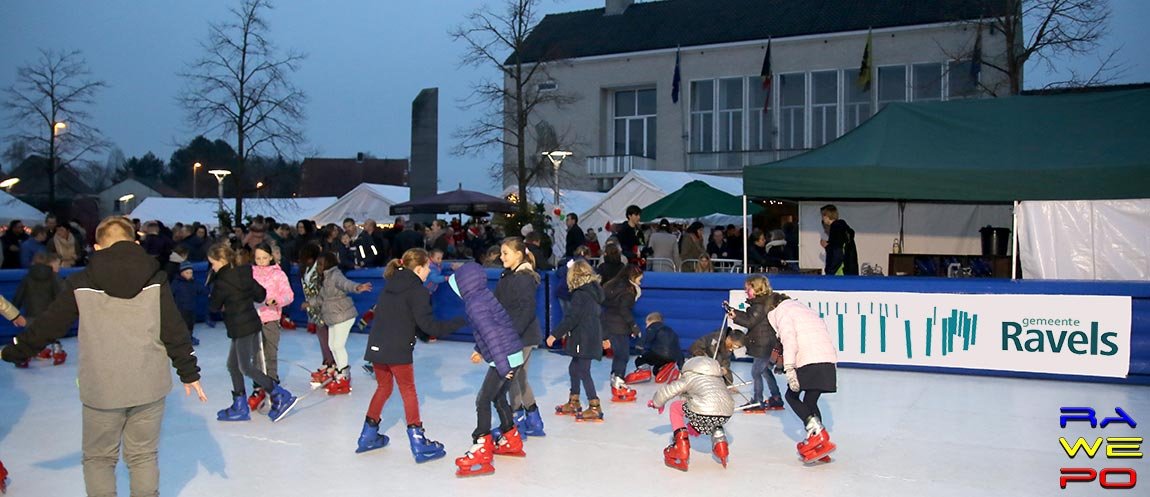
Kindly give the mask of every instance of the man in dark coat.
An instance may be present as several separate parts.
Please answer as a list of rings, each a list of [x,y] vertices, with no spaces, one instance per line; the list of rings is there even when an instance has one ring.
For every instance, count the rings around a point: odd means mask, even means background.
[[[566,217],[566,224],[567,228],[566,243],[564,257],[569,259],[573,257],[575,249],[586,244],[586,236],[583,230],[578,224],[578,216],[574,213],[569,213]]]

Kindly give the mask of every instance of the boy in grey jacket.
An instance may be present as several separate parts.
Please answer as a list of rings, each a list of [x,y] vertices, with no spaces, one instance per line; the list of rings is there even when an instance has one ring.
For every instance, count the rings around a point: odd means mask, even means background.
[[[155,258],[148,255],[135,241],[135,228],[123,217],[108,217],[96,229],[96,251],[87,267],[66,279],[64,289],[46,310],[0,354],[6,362],[21,362],[36,354],[49,342],[64,336],[72,324],[80,317],[78,386],[82,403],[83,469],[87,495],[116,495],[115,471],[121,447],[128,467],[133,495],[157,495],[159,483],[157,452],[165,399],[172,386],[168,367],[174,366],[189,396],[194,389],[201,401],[207,400],[199,382],[199,370],[190,339],[169,288],[167,276]]]
[[[679,379],[661,387],[647,405],[661,412],[670,401],[670,419],[674,431],[672,444],[664,449],[665,465],[685,472],[688,466],[690,450],[689,436],[696,436],[700,433],[710,433],[713,445],[713,453],[725,467],[729,451],[723,427],[734,413],[734,401],[723,379],[723,371],[718,361],[709,357],[697,356],[686,361]],[[683,395],[684,400],[669,401]]]

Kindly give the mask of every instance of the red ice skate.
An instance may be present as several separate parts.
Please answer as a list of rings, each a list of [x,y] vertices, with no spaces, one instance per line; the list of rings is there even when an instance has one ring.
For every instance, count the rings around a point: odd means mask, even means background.
[[[306,330],[309,334],[316,334],[317,332],[317,327],[315,323],[310,323],[310,321],[307,325]]]
[[[611,400],[614,402],[634,402],[636,399],[637,391],[627,386],[623,379],[616,376],[612,376],[612,383],[611,387],[612,391],[612,396]]]
[[[476,439],[471,449],[462,456],[457,458],[455,462],[458,468],[456,475],[458,477],[466,477],[490,474],[494,473],[494,467],[491,465],[494,453],[494,445],[491,434]]]
[[[281,317],[280,321],[280,325],[282,329],[287,330],[294,330],[298,327],[290,318],[285,315]]]
[[[634,384],[648,382],[653,379],[653,373],[649,367],[641,367],[625,375],[624,379],[627,384]]]
[[[817,461],[822,462],[831,462],[829,454],[835,450],[837,446],[829,441],[829,434],[821,424],[817,417],[812,417],[807,424],[808,435],[807,439],[797,444],[797,449],[801,458],[806,465]]]
[[[334,373],[330,366],[325,365],[311,373],[310,384],[312,389],[316,389],[328,383],[330,378],[334,377]]]
[[[668,363],[660,368],[655,377],[655,383],[667,383],[672,382],[678,379],[680,375],[680,371],[675,363]]]
[[[341,374],[332,381],[327,384],[326,390],[329,395],[345,395],[351,393],[350,377],[345,374]]]
[[[248,398],[248,402],[250,411],[258,411],[261,406],[267,401],[267,393],[261,388],[256,388]]]
[[[65,363],[67,357],[67,353],[63,349],[60,344],[54,344],[52,347],[52,353],[53,365],[56,366],[61,365]]]
[[[493,451],[494,455],[518,457],[525,457],[526,453],[523,449],[523,442],[517,428],[513,428],[500,436],[495,444]]]
[[[0,493],[6,493],[7,481],[8,472],[0,461]]]
[[[36,357],[39,359],[45,360],[52,359],[53,355],[52,347],[46,347],[40,351]]]
[[[686,428],[681,428],[674,431],[672,443],[663,450],[666,466],[683,471],[687,471],[689,462],[690,448],[689,434]]]

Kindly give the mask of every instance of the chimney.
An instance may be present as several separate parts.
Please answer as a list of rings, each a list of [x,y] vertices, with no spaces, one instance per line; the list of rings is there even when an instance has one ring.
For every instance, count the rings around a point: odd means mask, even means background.
[[[365,155],[363,152],[358,152],[356,157],[356,161],[357,163],[361,163],[364,161]]]
[[[628,7],[633,4],[633,0],[606,0],[605,9],[605,15],[610,16],[623,14]]]

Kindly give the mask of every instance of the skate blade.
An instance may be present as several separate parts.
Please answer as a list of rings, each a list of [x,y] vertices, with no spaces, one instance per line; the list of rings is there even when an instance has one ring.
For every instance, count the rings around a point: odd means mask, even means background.
[[[684,462],[678,463],[680,462],[665,461],[665,465],[670,468],[678,470],[682,472],[688,472],[688,463]]]
[[[481,467],[477,469],[472,469],[472,467],[465,468],[461,467],[456,471],[456,477],[464,478],[494,474],[494,467],[489,464],[479,466]]]
[[[299,398],[297,397],[285,408],[279,416],[271,419],[273,423],[277,422],[285,418],[291,411],[299,402]]]
[[[414,456],[415,462],[419,464],[435,460],[440,459],[446,456],[446,450],[445,451],[427,454],[423,454]]]
[[[611,400],[612,400],[612,402],[620,403],[624,403],[635,402],[637,398],[633,397],[621,397],[623,398],[613,396]]]
[[[517,452],[494,452],[494,455],[498,456],[515,457],[520,457],[518,458],[526,457],[526,452],[521,450]]]
[[[602,423],[604,418],[588,419],[580,418],[576,418],[576,422],[583,423]]]
[[[784,410],[784,407],[780,407],[769,407],[763,409],[766,411],[780,411]]]
[[[838,447],[831,442],[827,442],[800,454],[804,464],[812,464],[820,461],[824,458],[830,459],[829,454],[833,453]]]

